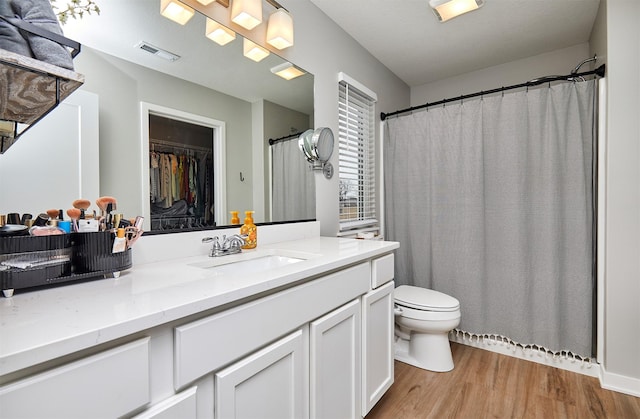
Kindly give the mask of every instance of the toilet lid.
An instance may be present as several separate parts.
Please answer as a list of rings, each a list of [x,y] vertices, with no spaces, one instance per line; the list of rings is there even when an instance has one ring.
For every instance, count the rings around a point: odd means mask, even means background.
[[[458,300],[446,294],[437,291],[419,287],[403,285],[398,287],[394,291],[394,298],[396,303],[412,308],[431,311],[454,311],[459,309],[460,305]]]

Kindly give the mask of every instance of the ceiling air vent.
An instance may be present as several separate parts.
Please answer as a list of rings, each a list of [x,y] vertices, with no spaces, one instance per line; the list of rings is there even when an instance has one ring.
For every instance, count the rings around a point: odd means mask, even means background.
[[[182,58],[178,55],[174,54],[170,52],[154,46],[144,41],[140,41],[135,47],[145,51],[164,59],[172,62]]]

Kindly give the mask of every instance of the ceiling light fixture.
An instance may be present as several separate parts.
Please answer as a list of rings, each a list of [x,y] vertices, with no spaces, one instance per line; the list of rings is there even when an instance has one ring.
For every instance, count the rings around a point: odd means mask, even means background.
[[[444,22],[468,12],[478,9],[484,4],[484,0],[429,0],[429,5],[433,10],[439,21]]]
[[[279,65],[271,68],[271,72],[287,80],[290,80],[297,77],[301,76],[306,73],[292,64],[288,62]]]
[[[235,23],[243,27],[248,30],[251,30],[262,22],[262,0],[234,0],[231,5],[231,20]]]
[[[243,50],[244,56],[253,60],[254,61],[258,62],[267,57],[270,53],[269,51],[246,38],[244,38],[243,45]]]
[[[293,46],[293,20],[289,13],[283,8],[279,8],[269,16],[268,22],[266,42],[275,48],[281,50]]]
[[[160,11],[163,16],[180,24],[183,25],[187,22],[194,16],[195,12],[192,8],[184,4],[177,0],[161,0],[161,7]]]
[[[223,46],[232,41],[237,37],[234,31],[207,17],[206,22],[206,28],[205,35],[210,39],[222,46]]]

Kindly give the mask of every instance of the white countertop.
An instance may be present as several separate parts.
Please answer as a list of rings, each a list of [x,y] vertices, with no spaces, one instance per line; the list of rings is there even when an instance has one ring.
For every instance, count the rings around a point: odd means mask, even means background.
[[[255,295],[282,287],[389,252],[398,247],[398,243],[392,242],[315,237],[307,239],[263,245],[254,250],[244,251],[242,255],[224,256],[215,260],[241,258],[278,253],[294,256],[299,255],[305,260],[271,270],[248,274],[240,272],[217,275],[215,270],[197,267],[192,265],[211,262],[213,258],[200,256],[136,265],[134,248],[134,267],[122,273],[119,279],[102,279],[36,291],[20,290],[13,297],[0,299],[0,376],[21,369],[200,312],[245,299]]]

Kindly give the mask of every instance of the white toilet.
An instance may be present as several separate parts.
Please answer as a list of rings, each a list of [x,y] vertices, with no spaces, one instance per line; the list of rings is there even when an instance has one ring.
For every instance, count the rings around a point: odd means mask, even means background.
[[[396,336],[395,353],[396,360],[427,370],[439,372],[451,371],[454,367],[448,336],[448,333],[459,325],[461,316],[459,301],[449,295],[429,289],[413,286],[403,285],[396,288],[394,292],[395,308],[395,332]]]

